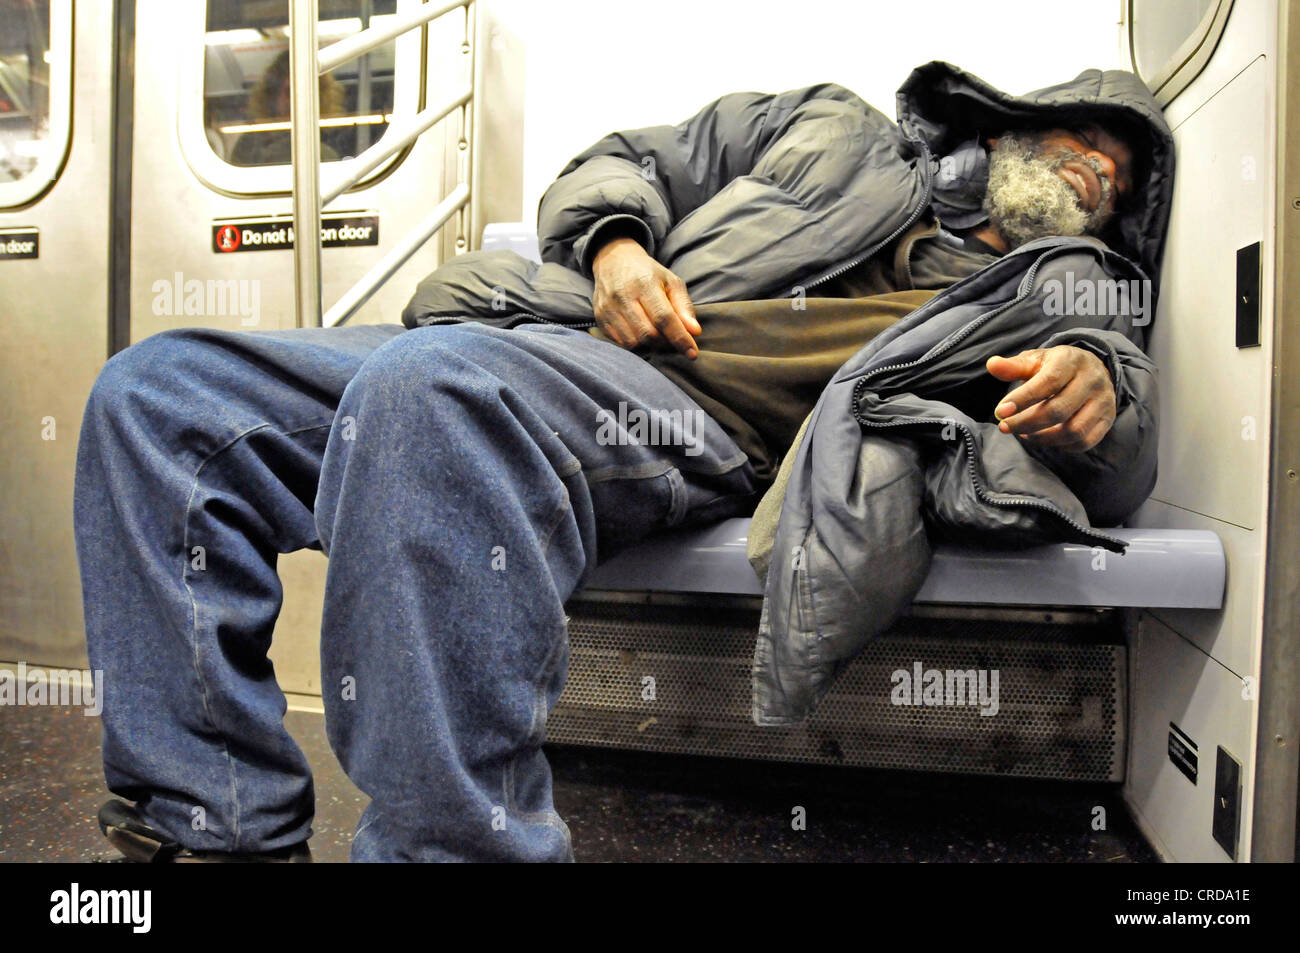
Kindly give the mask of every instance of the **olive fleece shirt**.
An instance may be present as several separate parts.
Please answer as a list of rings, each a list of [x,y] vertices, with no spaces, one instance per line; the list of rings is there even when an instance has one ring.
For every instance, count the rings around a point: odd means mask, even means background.
[[[704,332],[697,338],[698,356],[692,361],[676,351],[646,348],[641,355],[688,394],[723,427],[749,458],[762,484],[771,484],[783,455],[792,447],[799,429],[834,373],[872,338],[952,284],[995,261],[999,254],[983,243],[944,232],[932,218],[923,218],[901,238],[851,269],[814,287],[818,296],[697,304],[695,313]],[[608,340],[598,328],[590,333]]]

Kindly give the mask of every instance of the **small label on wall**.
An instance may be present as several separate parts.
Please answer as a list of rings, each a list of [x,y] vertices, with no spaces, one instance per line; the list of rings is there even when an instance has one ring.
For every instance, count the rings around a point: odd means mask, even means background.
[[[1196,743],[1174,723],[1170,722],[1170,729],[1168,737],[1168,751],[1170,759],[1173,763],[1193,784],[1197,784],[1198,768],[1198,749]]]
[[[224,253],[292,249],[294,245],[294,233],[292,216],[277,216],[253,219],[220,221],[212,223],[212,250],[216,253]],[[379,216],[373,213],[349,213],[345,214],[324,214],[321,218],[321,244],[323,248],[379,245]]]
[[[14,228],[12,229],[0,229],[0,260],[29,259],[35,259],[39,257],[39,228]]]

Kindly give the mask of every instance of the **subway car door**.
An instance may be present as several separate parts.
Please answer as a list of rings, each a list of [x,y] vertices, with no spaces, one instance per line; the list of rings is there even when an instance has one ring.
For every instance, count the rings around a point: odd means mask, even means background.
[[[135,20],[135,109],[130,233],[131,341],[171,328],[195,326],[254,331],[295,327],[291,238],[288,0],[210,0],[188,3],[139,0]],[[479,44],[487,28],[474,4],[451,12],[333,70],[320,79],[322,192],[357,165],[359,154],[409,123],[418,111],[446,99],[492,66],[478,51],[504,59],[512,45],[499,36]],[[322,303],[327,310],[458,183],[471,179],[474,102],[457,109],[322,210]],[[280,560],[286,600],[273,641],[277,677],[288,692],[318,694],[318,640],[325,560],[318,552],[302,552]],[[360,309],[351,323],[396,323],[415,283],[448,256],[476,246],[485,207],[476,208],[472,200]],[[320,47],[419,6],[414,0],[320,0],[318,28]],[[491,215],[513,221],[519,216],[520,177],[516,158],[514,176],[497,181]]]
[[[1269,0],[1209,0],[1177,5],[1151,0],[1129,0],[1128,16],[1134,64],[1162,101],[1176,142],[1178,170],[1160,297],[1149,349],[1161,371],[1160,478],[1132,524],[1141,527],[1213,530],[1223,541],[1230,571],[1223,611],[1145,610],[1130,646],[1133,709],[1125,796],[1146,836],[1166,860],[1204,862],[1292,859],[1295,853],[1296,779],[1294,708],[1286,710],[1295,691],[1296,630],[1277,621],[1294,609],[1296,563],[1283,547],[1294,544],[1296,528],[1280,508],[1294,491],[1297,419],[1293,395],[1295,370],[1282,344],[1294,347],[1295,325],[1279,245],[1296,191],[1280,177],[1297,106],[1285,97],[1287,44],[1293,64],[1297,39],[1296,5]]]
[[[109,236],[113,92],[113,9],[107,0],[0,0],[0,299],[7,337],[0,353],[0,426],[6,436],[0,481],[0,661],[82,667],[85,663],[81,600],[72,524],[73,474],[79,427],[86,396],[109,350]]]

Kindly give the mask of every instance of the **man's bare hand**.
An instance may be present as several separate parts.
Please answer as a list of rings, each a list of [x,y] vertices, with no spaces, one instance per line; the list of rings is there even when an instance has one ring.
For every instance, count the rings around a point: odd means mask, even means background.
[[[693,336],[702,333],[684,282],[656,261],[634,239],[620,238],[605,244],[593,260],[594,293],[593,308],[597,323],[607,336],[620,346],[632,349],[657,338],[693,359],[699,353]]]
[[[995,410],[1001,432],[1015,434],[1038,445],[1076,452],[1084,452],[1096,446],[1108,433],[1116,418],[1116,398],[1113,384],[1105,364],[1093,353],[1085,349],[1064,345],[1045,349],[1028,350],[1010,358],[997,356],[987,359],[986,370],[1001,381],[1025,381],[1008,393]]]

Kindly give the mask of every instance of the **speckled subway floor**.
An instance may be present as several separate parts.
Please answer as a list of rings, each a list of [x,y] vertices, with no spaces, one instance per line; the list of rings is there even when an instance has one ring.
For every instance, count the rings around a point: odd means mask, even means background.
[[[1156,856],[1134,827],[1113,785],[961,777],[558,747],[550,747],[557,807],[570,825],[578,861],[968,861],[1151,862]],[[0,707],[0,862],[97,860],[114,856],[93,822],[97,808],[108,797],[99,762],[99,721],[75,709],[52,707]],[[352,830],[367,800],[346,778],[329,748],[320,714],[292,711],[285,722],[314,767],[317,810],[311,847],[317,861],[346,861]],[[806,830],[792,830],[792,810],[805,808]],[[1092,830],[1097,806],[1104,807],[1108,830]]]

